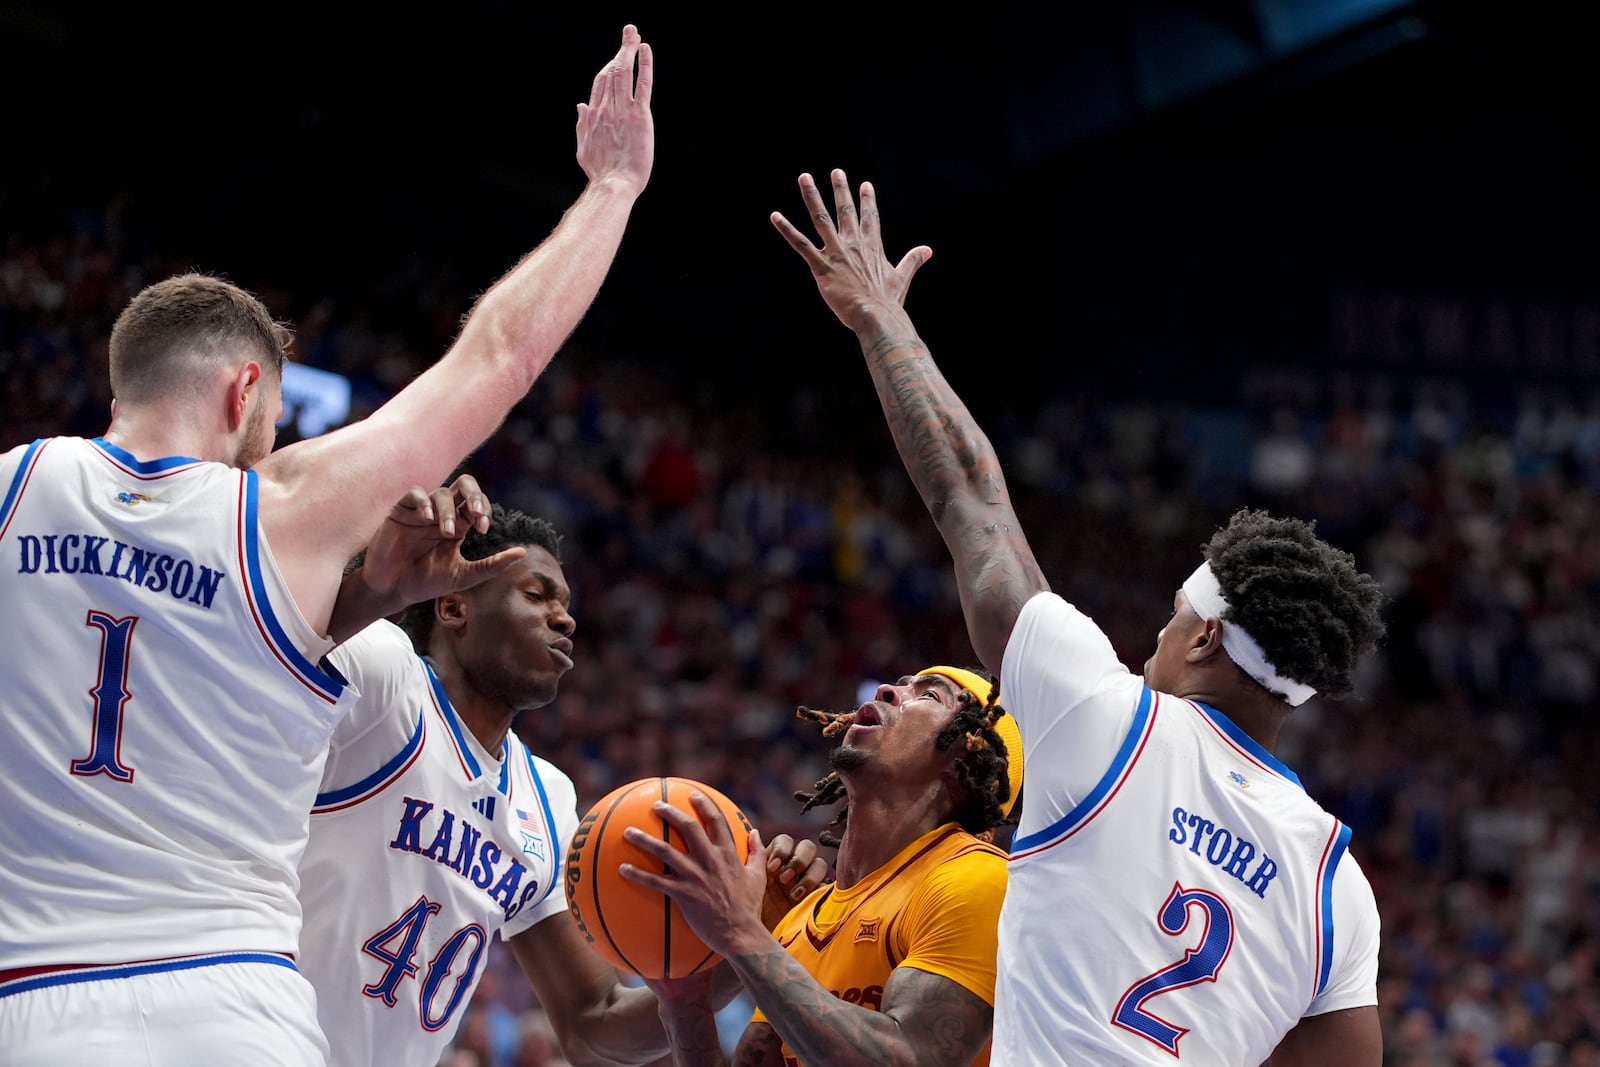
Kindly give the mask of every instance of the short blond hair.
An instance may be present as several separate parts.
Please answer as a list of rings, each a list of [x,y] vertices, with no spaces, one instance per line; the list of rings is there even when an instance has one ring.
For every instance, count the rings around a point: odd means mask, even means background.
[[[206,363],[258,360],[280,375],[293,334],[288,326],[275,320],[258,297],[222,278],[202,273],[185,273],[147,286],[131,300],[114,324],[108,346],[112,395],[124,403],[147,402],[192,384]]]

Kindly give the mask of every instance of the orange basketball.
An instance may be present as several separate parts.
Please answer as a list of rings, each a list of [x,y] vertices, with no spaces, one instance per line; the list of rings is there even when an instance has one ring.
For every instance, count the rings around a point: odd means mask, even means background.
[[[594,949],[613,965],[647,978],[681,978],[713,966],[720,958],[701,941],[666,895],[624,879],[618,870],[622,863],[661,873],[662,866],[624,839],[623,830],[634,825],[682,850],[681,836],[652,811],[652,804],[661,799],[698,818],[689,796],[697,790],[714,802],[726,820],[742,860],[748,857],[751,824],[741,810],[719,790],[683,777],[649,777],[623,785],[599,800],[582,819],[566,855],[564,882],[570,912]]]

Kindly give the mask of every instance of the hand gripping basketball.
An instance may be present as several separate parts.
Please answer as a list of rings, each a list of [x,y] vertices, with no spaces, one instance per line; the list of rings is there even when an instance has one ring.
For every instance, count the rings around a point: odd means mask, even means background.
[[[623,863],[654,873],[669,873],[671,868],[624,839],[624,830],[635,827],[683,852],[682,836],[652,809],[658,800],[698,818],[689,798],[696,791],[710,799],[722,814],[742,860],[748,857],[751,824],[741,810],[724,794],[702,783],[684,778],[667,776],[638,779],[614,790],[598,801],[582,819],[566,856],[564,883],[570,912],[596,952],[613,965],[649,979],[682,978],[714,966],[719,957],[695,934],[675,904],[663,893],[628,880],[619,873]]]

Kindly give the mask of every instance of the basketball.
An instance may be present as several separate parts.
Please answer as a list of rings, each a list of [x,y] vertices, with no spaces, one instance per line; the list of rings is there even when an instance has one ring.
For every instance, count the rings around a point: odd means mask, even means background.
[[[624,863],[660,873],[663,867],[624,839],[624,829],[633,825],[683,850],[681,836],[652,811],[652,805],[660,799],[693,816],[700,817],[689,800],[692,791],[700,791],[721,809],[742,860],[748,858],[750,822],[732,801],[716,789],[685,777],[646,777],[617,788],[597,802],[582,819],[567,853],[563,878],[570,912],[594,949],[615,966],[646,978],[682,978],[713,966],[719,959],[696,935],[667,896],[624,879],[618,869]]]

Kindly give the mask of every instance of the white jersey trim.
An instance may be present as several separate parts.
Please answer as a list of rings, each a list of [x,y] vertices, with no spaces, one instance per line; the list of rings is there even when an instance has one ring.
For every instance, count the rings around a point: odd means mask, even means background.
[[[1107,770],[1091,792],[1066,815],[1048,827],[1017,839],[1013,842],[1010,860],[1016,862],[1052,848],[1067,840],[1089,823],[1113,798],[1127,779],[1151,735],[1160,703],[1160,695],[1145,686],[1130,729]]]
[[[1218,735],[1227,744],[1258,768],[1288,781],[1304,792],[1304,786],[1294,771],[1275,757],[1223,713],[1208,705],[1191,700],[1185,699],[1185,703],[1189,704]]]
[[[406,772],[421,754],[426,738],[426,716],[420,708],[416,726],[410,738],[402,749],[384,765],[365,779],[346,787],[317,795],[311,814],[322,814],[343,809],[360,803],[376,795]]]
[[[543,813],[546,827],[551,837],[550,847],[552,856],[558,857],[555,864],[556,877],[552,878],[539,900],[526,910],[535,910],[549,898],[556,886],[564,881],[564,854],[559,837],[559,829],[553,813],[542,778],[538,770],[532,751],[524,744],[522,748],[529,773],[536,790]],[[520,809],[513,806],[512,811],[517,815],[519,824],[524,822]],[[511,795],[507,793],[507,803],[512,803]]]
[[[1335,938],[1333,909],[1334,877],[1338,867],[1347,850],[1352,834],[1351,829],[1335,818],[1334,829],[1325,848],[1319,870],[1319,890],[1317,898],[1317,917],[1318,959],[1317,976],[1313,991],[1313,999],[1324,991],[1332,975]]]
[[[482,769],[475,755],[443,685],[426,659],[419,657],[426,673],[433,699],[434,708],[446,724],[450,738],[467,781],[474,781],[482,776]],[[502,741],[500,762],[501,772],[498,787],[499,791],[509,799],[510,791],[509,761],[510,747],[509,738]]]
[[[255,471],[244,471],[243,475],[238,527],[240,558],[249,580],[244,583],[247,601],[262,636],[284,665],[305,685],[329,703],[336,703],[345,686],[345,681],[324,658],[320,667],[311,663],[288,636],[272,609],[265,587],[258,521],[258,480]]]
[[[24,968],[24,976],[0,982],[0,999],[48,987],[88,982],[123,979],[154,973],[185,970],[207,966],[241,963],[263,963],[298,970],[292,957],[286,954],[266,952],[222,952],[160,960],[108,965],[70,966],[44,969]]]
[[[44,447],[49,442],[46,438],[32,443],[25,452],[9,487],[4,501],[0,503],[0,540],[3,538],[15,511],[15,507],[26,488],[27,483]]]

